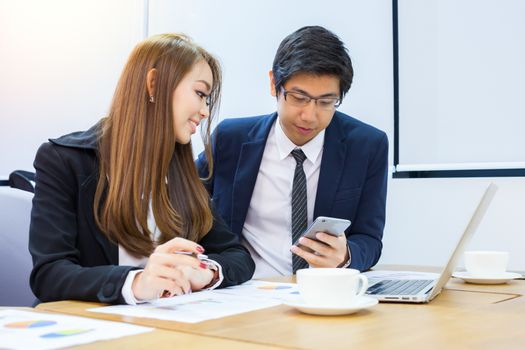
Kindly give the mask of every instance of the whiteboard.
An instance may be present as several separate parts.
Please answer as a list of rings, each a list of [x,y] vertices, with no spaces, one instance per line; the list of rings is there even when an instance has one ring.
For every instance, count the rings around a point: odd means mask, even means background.
[[[525,44],[525,0],[398,0],[399,72],[399,164],[396,170],[493,169],[525,168]]]

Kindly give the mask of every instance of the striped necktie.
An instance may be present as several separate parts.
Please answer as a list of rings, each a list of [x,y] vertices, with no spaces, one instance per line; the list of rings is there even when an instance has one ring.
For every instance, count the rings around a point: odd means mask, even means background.
[[[294,149],[291,153],[296,161],[296,166],[294,174],[292,190],[292,242],[295,243],[300,237],[307,227],[307,195],[306,178],[303,167],[303,163],[306,158],[306,156],[301,149]],[[307,268],[308,264],[304,259],[292,253],[292,261],[293,273],[295,274],[298,269]]]

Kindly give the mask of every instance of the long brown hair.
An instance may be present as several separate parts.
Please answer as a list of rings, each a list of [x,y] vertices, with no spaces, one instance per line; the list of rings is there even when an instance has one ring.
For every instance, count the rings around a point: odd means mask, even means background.
[[[182,79],[198,61],[204,60],[209,64],[213,77],[213,84],[210,96],[210,116],[200,128],[212,174],[211,151],[209,144],[211,119],[217,108],[220,99],[221,73],[218,61],[206,51],[181,34],[164,34],[151,37],[137,45],[132,52],[119,80],[108,115],[102,122],[99,144],[99,176],[94,201],[94,213],[97,224],[110,240],[121,245],[130,253],[136,256],[149,256],[154,249],[152,234],[148,228],[147,220],[150,203],[155,222],[161,233],[160,244],[174,237],[181,237],[196,241],[200,240],[212,227],[213,221],[208,194],[196,170],[191,144],[180,144],[176,142],[172,106],[172,94]],[[147,87],[147,73],[154,67],[157,71],[153,98],[156,103],[151,103]]]

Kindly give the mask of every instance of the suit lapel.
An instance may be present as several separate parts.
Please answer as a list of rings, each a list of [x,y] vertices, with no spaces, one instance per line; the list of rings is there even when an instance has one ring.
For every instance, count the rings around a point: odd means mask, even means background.
[[[234,179],[232,193],[232,200],[231,227],[233,232],[240,233],[244,224],[253,191],[259,170],[267,139],[270,130],[278,114],[274,113],[259,120],[253,127],[248,134],[247,142],[243,143],[240,148],[240,152]]]
[[[319,178],[315,205],[314,210],[314,219],[319,216],[329,216],[332,210],[333,200],[335,196],[341,180],[347,148],[346,144],[342,141],[344,137],[339,126],[337,111],[326,130]]]

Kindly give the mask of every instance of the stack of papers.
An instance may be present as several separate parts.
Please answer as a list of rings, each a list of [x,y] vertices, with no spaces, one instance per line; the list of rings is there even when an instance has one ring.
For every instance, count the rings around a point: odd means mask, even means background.
[[[6,309],[0,311],[0,348],[16,350],[21,349],[44,350],[61,348],[103,340],[113,339],[152,331],[152,328],[138,326],[115,322],[98,320],[80,317],[28,311]]]
[[[200,292],[169,298],[160,299],[150,303],[135,305],[121,305],[102,307],[90,309],[88,311],[138,317],[143,317],[182,322],[195,323],[261,309],[276,306],[288,301],[293,301],[300,297],[296,284],[258,281],[251,280],[241,285],[227,288]]]

